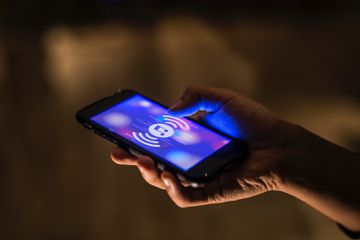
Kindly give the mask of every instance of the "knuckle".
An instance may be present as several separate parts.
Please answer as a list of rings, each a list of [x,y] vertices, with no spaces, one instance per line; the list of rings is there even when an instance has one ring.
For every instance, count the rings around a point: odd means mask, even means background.
[[[112,158],[113,160],[118,159],[118,155],[117,157],[114,153],[111,153],[110,156],[111,160]]]
[[[159,178],[155,173],[149,173],[147,176],[148,181],[152,183],[157,181]]]
[[[185,90],[185,92],[195,92],[193,91],[197,90],[198,86],[191,85],[187,86],[187,88]]]
[[[186,96],[190,95],[197,94],[200,92],[201,92],[201,90],[203,87],[193,85],[189,85],[185,90],[183,96],[183,97]]]
[[[117,164],[121,165],[122,164],[122,160],[114,157],[112,155],[111,157],[112,163],[113,161],[116,165]]]
[[[180,208],[189,208],[190,206],[190,204],[184,201],[174,201],[176,205]]]
[[[176,205],[177,207],[182,208],[187,208],[191,207],[191,202],[187,199],[183,198],[182,196],[178,194],[174,195],[175,194],[169,194],[169,195],[171,199]]]
[[[155,174],[151,172],[147,172],[147,171],[142,170],[140,171],[142,176],[146,182],[152,185],[156,185],[157,180],[158,182],[159,177]]]

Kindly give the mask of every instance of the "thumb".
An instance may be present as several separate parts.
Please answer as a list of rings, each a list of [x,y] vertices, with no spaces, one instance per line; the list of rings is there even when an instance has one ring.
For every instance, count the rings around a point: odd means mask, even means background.
[[[216,88],[204,87],[188,87],[180,99],[180,101],[168,109],[171,115],[180,117],[192,115],[193,114],[200,110],[208,112],[213,113],[220,109],[224,104],[237,95],[234,91]]]

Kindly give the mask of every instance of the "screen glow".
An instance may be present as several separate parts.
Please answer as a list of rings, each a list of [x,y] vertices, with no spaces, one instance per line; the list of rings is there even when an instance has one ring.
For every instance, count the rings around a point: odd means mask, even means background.
[[[230,142],[230,139],[188,119],[174,117],[170,115],[166,108],[140,95],[135,95],[130,98],[113,106],[110,108],[92,117],[91,120],[126,139],[153,154],[184,170],[188,170]]]

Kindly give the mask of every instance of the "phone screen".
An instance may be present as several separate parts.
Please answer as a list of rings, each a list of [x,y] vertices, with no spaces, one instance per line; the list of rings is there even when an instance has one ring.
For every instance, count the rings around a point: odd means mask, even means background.
[[[180,168],[186,171],[190,169],[227,144],[231,142],[230,139],[197,123],[184,118],[171,117],[166,108],[138,94],[129,98],[92,117],[91,120],[102,126],[112,132],[132,142],[138,146]]]

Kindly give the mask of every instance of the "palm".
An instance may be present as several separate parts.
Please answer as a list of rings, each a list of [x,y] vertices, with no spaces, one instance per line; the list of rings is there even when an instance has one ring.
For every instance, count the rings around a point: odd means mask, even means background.
[[[245,140],[249,146],[249,158],[244,162],[235,162],[233,167],[228,171],[224,173],[210,186],[205,187],[210,202],[212,203],[236,200],[250,197],[276,188],[276,175],[277,167],[282,158],[281,141],[276,142],[273,137],[276,133],[276,125],[278,121],[271,112],[264,107],[248,99],[238,96],[223,105],[218,111],[206,115],[204,119],[210,125],[225,132],[233,137]]]

